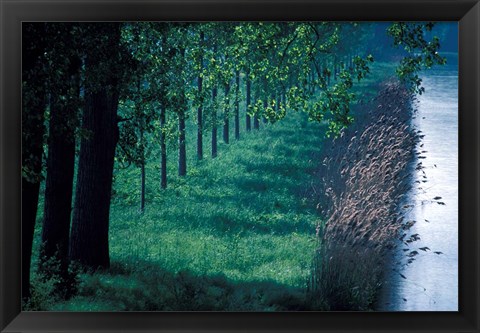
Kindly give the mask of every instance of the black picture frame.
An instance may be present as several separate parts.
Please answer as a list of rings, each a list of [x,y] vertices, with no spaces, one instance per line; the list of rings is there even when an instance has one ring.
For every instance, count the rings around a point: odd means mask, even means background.
[[[479,315],[479,240],[479,185],[480,39],[480,5],[478,0],[423,0],[419,1],[333,0],[324,1],[316,0],[139,0],[108,1],[83,0],[0,0],[1,28],[0,109],[0,332],[207,332],[440,332],[480,332]],[[84,313],[22,312],[20,303],[21,267],[21,208],[21,21],[136,21],[141,20],[199,21],[248,20],[278,21],[295,20],[440,21],[459,21],[459,291],[459,312],[291,312],[269,313],[201,312],[119,312]]]

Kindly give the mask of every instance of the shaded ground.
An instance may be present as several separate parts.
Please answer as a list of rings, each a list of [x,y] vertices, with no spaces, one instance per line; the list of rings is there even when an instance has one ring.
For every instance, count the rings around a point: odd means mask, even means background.
[[[207,158],[199,163],[190,158],[188,176],[182,179],[173,175],[169,180],[169,189],[159,190],[159,172],[154,159],[147,165],[147,206],[143,215],[138,211],[140,182],[139,171],[134,169],[119,170],[116,176],[111,214],[110,243],[112,266],[110,270],[92,275],[82,275],[79,294],[68,302],[51,304],[51,309],[83,311],[128,310],[248,310],[266,311],[306,309],[305,299],[306,285],[316,244],[315,227],[318,220],[311,192],[312,175],[318,162],[310,158],[321,150],[323,134],[321,125],[307,122],[303,115],[294,113],[280,123],[267,126],[260,131],[244,135],[240,141],[219,147],[219,156],[214,160]],[[170,159],[170,176],[175,174],[175,159],[173,155]]]

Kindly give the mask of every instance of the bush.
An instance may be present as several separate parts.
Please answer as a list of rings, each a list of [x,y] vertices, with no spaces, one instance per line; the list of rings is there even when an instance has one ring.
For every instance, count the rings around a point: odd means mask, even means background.
[[[50,258],[42,257],[38,269],[33,272],[31,280],[31,294],[29,299],[25,303],[23,309],[26,311],[45,311],[50,309],[57,302],[61,300],[67,300],[76,294],[78,290],[79,278],[79,267],[71,263],[68,267],[63,268],[60,260],[55,256]]]

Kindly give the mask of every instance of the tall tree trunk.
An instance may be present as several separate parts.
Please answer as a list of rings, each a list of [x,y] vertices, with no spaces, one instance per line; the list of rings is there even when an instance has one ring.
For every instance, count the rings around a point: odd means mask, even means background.
[[[218,87],[214,86],[212,92],[212,100],[213,104],[212,117],[212,138],[211,142],[212,146],[212,158],[213,158],[217,157],[217,112],[216,108],[217,92],[217,88]]]
[[[47,175],[45,191],[44,212],[44,218],[42,232],[42,248],[43,252],[41,258],[42,263],[41,268],[46,274],[55,273],[60,273],[64,281],[68,286],[68,250],[71,214],[75,155],[75,135],[77,111],[76,107],[79,98],[80,88],[80,59],[75,59],[71,64],[66,77],[62,81],[61,96],[54,92],[51,94],[50,111],[50,123],[47,165]],[[60,272],[51,272],[45,263],[52,258],[58,260],[60,264]],[[73,97],[68,95],[73,93]]]
[[[313,69],[313,65],[310,65],[310,72],[308,73],[309,79],[308,86],[310,94],[313,93],[313,74],[314,76]]]
[[[178,113],[178,120],[179,140],[179,144],[178,167],[178,175],[182,177],[186,175],[187,168],[186,153],[186,145],[185,122],[186,115],[185,114],[185,110],[187,106],[185,90],[184,87],[178,87],[182,90],[180,91],[181,95],[181,104],[180,109]],[[185,48],[181,48],[180,50],[183,60],[185,60]],[[182,72],[179,72],[178,75],[182,76]]]
[[[165,126],[166,122],[165,107],[161,104],[160,111],[160,117],[161,133],[160,137],[161,159],[161,188],[164,189],[167,187],[167,162],[166,145],[166,141]]]
[[[46,31],[44,23],[24,23],[23,27],[22,54],[22,91],[23,95],[22,106],[22,190],[21,194],[22,224],[21,232],[22,244],[22,299],[27,300],[30,296],[30,272],[33,238],[37,211],[42,169],[43,137],[45,132],[44,123],[44,115],[46,102],[45,89],[46,76],[44,67],[45,63],[43,56],[45,52],[45,42],[44,38]]]
[[[160,139],[161,161],[161,188],[166,190],[167,186],[167,160],[166,137],[165,129],[166,123],[166,108],[163,102],[160,106],[160,122],[161,130]],[[166,45],[166,36],[164,32],[162,35],[162,45]]]
[[[144,140],[144,131],[142,127],[140,129],[140,141],[142,149],[142,154],[141,158],[142,158],[140,166],[141,176],[141,193],[140,212],[142,212],[143,214],[145,207],[145,189],[146,191],[145,184],[146,175],[145,170],[145,163],[146,165],[145,157]]]
[[[315,66],[316,65],[312,64],[311,73],[312,77],[311,88],[311,93],[314,94],[315,94],[316,90],[316,82],[315,82],[317,78],[316,79],[316,75],[315,70],[316,72]]]
[[[22,252],[22,299],[26,300],[31,297],[30,284],[30,275],[32,248],[38,202],[39,194],[40,182],[32,182],[22,177]]]
[[[198,124],[197,131],[197,159],[202,161],[203,157],[203,106],[201,101],[200,104],[197,110],[197,120]],[[203,78],[199,76],[198,79],[198,91],[201,96],[202,93],[202,86]]]
[[[254,114],[253,125],[254,129],[258,130],[259,128],[259,118],[257,113]],[[254,100],[255,102],[255,97]]]
[[[230,101],[229,97],[230,91],[230,83],[225,84],[225,103],[224,116],[223,137],[224,142],[228,144],[229,142],[229,123]]]
[[[328,64],[327,60],[324,60],[322,63],[322,71],[323,79],[326,84],[328,84]]]
[[[267,123],[267,119],[265,116],[266,113],[266,109],[268,105],[268,100],[267,95],[268,97],[268,84],[266,78],[263,78],[263,95],[264,93],[263,100],[263,107],[262,120],[265,125]]]
[[[247,72],[246,75],[246,130],[249,131],[251,130],[251,117],[249,113],[250,112],[251,102],[251,81],[249,76],[249,72]]]
[[[337,57],[335,57],[334,60],[333,68],[334,72],[334,79],[336,82],[337,78],[337,72],[338,68]]]
[[[262,116],[263,123],[267,123],[266,111],[268,106],[268,101],[266,97],[265,98],[263,102],[264,114]]]
[[[66,109],[59,105],[57,96],[52,96],[52,101],[50,109],[50,135],[48,147],[47,170],[47,178],[45,186],[45,204],[42,234],[42,264],[54,257],[60,261],[60,272],[63,277],[66,277],[68,266],[68,244],[70,228],[70,216],[72,208],[73,173],[75,158],[75,138],[74,127],[65,124],[75,111]],[[49,271],[49,267],[41,267],[46,274],[55,273]]]
[[[141,200],[140,211],[143,212],[144,212],[145,208],[145,190],[146,192],[145,183],[146,178],[145,167],[145,160],[143,160],[140,167],[141,171]]]
[[[254,129],[258,130],[259,128],[259,120],[258,115],[254,115]]]
[[[100,267],[105,268],[109,266],[108,231],[113,168],[117,132],[116,115],[119,94],[105,91],[102,87],[100,91],[86,95],[86,105],[83,120],[83,128],[92,133],[92,137],[82,139],[79,160],[74,211],[72,224],[70,254],[71,260],[76,261],[88,268],[96,269]]]
[[[238,69],[236,72],[236,77],[235,104],[235,138],[238,140],[240,137],[240,126],[239,111],[240,87],[240,77]]]
[[[102,80],[94,86],[87,85],[85,93],[85,107],[82,125],[83,129],[91,135],[82,139],[79,158],[76,191],[71,234],[70,250],[69,254],[71,259],[90,269],[105,268],[110,265],[108,239],[109,217],[114,159],[118,133],[117,118],[119,79],[118,67],[120,30],[120,23],[97,23],[94,27],[96,35],[102,37],[103,43],[97,43],[88,50],[86,61],[86,82],[93,78]]]
[[[317,78],[315,65],[313,65],[312,68],[312,94],[315,94],[317,86],[316,83]]]
[[[199,102],[199,106],[197,110],[197,120],[198,124],[197,131],[197,159],[202,161],[203,157],[203,99],[202,95],[203,83],[203,78],[201,74],[197,77],[198,88],[198,92],[200,101]],[[200,74],[203,70],[203,55],[201,54],[199,59],[200,69]],[[204,40],[204,33],[202,30],[200,33],[200,42],[203,47]]]
[[[281,101],[281,97],[279,93],[277,91],[277,94],[275,96],[275,102],[276,100],[275,107],[275,111],[278,113],[280,109],[281,103],[280,105]]]
[[[178,170],[178,175],[181,176],[185,176],[186,174],[186,148],[185,125],[185,112],[186,111],[182,110],[178,113],[179,139],[179,147]]]

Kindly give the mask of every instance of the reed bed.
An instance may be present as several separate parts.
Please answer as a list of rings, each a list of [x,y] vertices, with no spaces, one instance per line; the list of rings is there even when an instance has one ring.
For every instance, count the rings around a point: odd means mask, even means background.
[[[400,214],[400,205],[404,204],[402,197],[410,190],[415,156],[414,149],[419,137],[411,125],[413,96],[397,82],[390,82],[382,84],[380,93],[362,112],[357,112],[355,124],[345,130],[336,139],[328,141],[323,151],[321,166],[318,171],[319,184],[316,192],[321,194],[319,209],[327,221],[317,227],[319,245],[315,255],[311,278],[309,285],[309,295],[315,308],[323,310],[371,310],[381,285],[381,278],[389,250],[395,247],[401,230],[409,227],[403,220]]]

